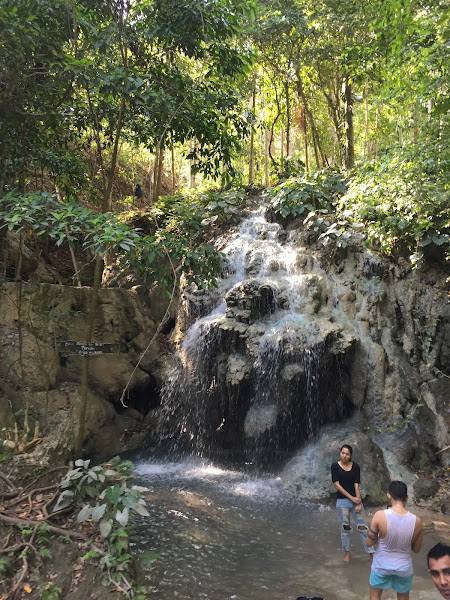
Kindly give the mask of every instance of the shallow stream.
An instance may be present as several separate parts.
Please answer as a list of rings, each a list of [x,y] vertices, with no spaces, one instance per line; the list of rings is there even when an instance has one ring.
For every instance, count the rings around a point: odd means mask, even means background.
[[[349,566],[343,564],[337,516],[333,507],[305,502],[286,495],[278,477],[268,474],[257,477],[250,475],[246,466],[239,470],[227,469],[201,459],[187,458],[172,462],[148,459],[136,462],[139,484],[149,488],[146,494],[150,517],[140,517],[137,529],[137,539],[134,551],[138,554],[148,551],[155,551],[162,557],[155,561],[143,561],[147,577],[148,597],[160,600],[295,600],[299,596],[317,596],[327,600],[368,600],[369,557],[365,553],[356,530],[352,535],[352,560]],[[426,552],[438,540],[435,532],[426,534],[422,552],[413,558],[416,575],[410,600],[438,600],[441,596],[436,592],[425,567]],[[397,597],[392,590],[383,593],[382,600],[392,600]]]

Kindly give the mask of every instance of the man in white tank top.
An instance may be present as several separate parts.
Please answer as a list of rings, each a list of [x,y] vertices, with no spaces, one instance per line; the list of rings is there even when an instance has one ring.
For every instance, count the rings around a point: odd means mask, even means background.
[[[370,600],[380,600],[383,589],[394,589],[397,593],[397,600],[408,600],[413,578],[413,569],[411,555],[411,551],[418,553],[421,549],[423,538],[423,526],[420,519],[405,509],[405,505],[408,498],[406,485],[400,481],[391,481],[387,495],[392,506],[386,510],[377,511],[373,517],[366,543],[368,547],[379,543],[373,559],[370,580]]]

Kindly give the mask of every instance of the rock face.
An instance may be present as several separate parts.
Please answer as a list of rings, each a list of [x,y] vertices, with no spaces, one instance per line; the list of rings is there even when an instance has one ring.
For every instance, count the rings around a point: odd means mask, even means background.
[[[331,481],[330,468],[331,464],[338,461],[340,448],[345,442],[353,447],[353,459],[361,468],[361,496],[367,504],[380,504],[386,502],[386,493],[390,478],[389,473],[384,461],[381,449],[366,435],[360,432],[356,427],[335,425],[324,429],[320,438],[317,442],[309,443],[286,465],[281,474],[282,481],[287,491],[299,497],[311,500],[325,500],[334,495],[336,491]]]
[[[2,384],[0,391],[0,410],[5,413],[3,437],[12,438],[14,427],[13,413],[22,414],[27,404],[30,408],[29,417],[31,422],[39,420],[44,441],[36,451],[42,463],[47,464],[66,450],[63,446],[73,446],[77,433],[81,393],[82,356],[61,353],[60,342],[68,340],[85,341],[91,288],[77,288],[50,284],[18,283],[6,283],[0,289],[0,373]],[[88,396],[85,447],[93,458],[107,458],[126,448],[126,432],[145,427],[143,423],[149,410],[159,405],[159,396],[164,360],[157,341],[148,351],[136,370],[135,366],[156,329],[156,323],[146,313],[135,293],[119,289],[101,289],[95,326],[95,341],[120,345],[120,353],[91,356],[89,360]],[[129,380],[130,384],[124,403],[130,408],[125,408],[120,401],[121,393]]]
[[[197,451],[213,448],[244,450],[250,458],[268,463],[311,442],[285,470],[286,487],[305,497],[325,498],[330,495],[329,464],[338,459],[338,446],[353,439],[358,446],[358,460],[365,466],[367,495],[374,501],[383,500],[389,478],[404,478],[411,491],[415,480],[412,470],[437,459],[435,452],[449,443],[449,356],[450,300],[445,287],[445,274],[435,267],[424,273],[413,271],[403,259],[393,262],[364,247],[356,233],[347,248],[327,254],[313,234],[294,228],[283,229],[256,213],[221,244],[229,260],[228,276],[220,282],[221,303],[216,289],[213,296],[190,289],[183,295],[177,330],[179,353],[164,388],[164,426],[179,431],[179,441],[197,445]],[[316,452],[323,458],[315,460],[312,479],[301,466],[305,451],[309,461]],[[448,451],[440,456],[444,463],[450,459]],[[313,489],[318,477],[324,483]],[[330,423],[342,423],[330,429]]]
[[[244,452],[250,462],[287,464],[282,476],[287,489],[306,498],[326,499],[332,492],[328,466],[338,458],[338,448],[344,443],[355,445],[355,460],[361,464],[368,501],[381,502],[389,479],[404,479],[412,493],[416,479],[413,471],[437,461],[450,465],[450,452],[435,453],[449,445],[450,305],[445,273],[436,266],[414,272],[405,259],[390,260],[363,246],[356,232],[346,248],[324,249],[313,230],[303,231],[300,221],[291,225],[268,223],[261,211],[253,213],[218,243],[229,262],[214,292],[183,288],[171,341],[178,350],[172,356],[155,342],[134,370],[166,309],[172,322],[176,315],[156,288],[147,289],[112,268],[103,281],[110,285],[119,280],[126,288],[102,288],[95,328],[95,341],[120,344],[120,353],[90,357],[86,447],[93,456],[109,456],[128,446],[129,431],[151,429],[150,443],[158,436],[176,439],[177,446],[185,445],[198,451]],[[28,404],[44,429],[70,430],[75,437],[80,399],[82,358],[60,354],[61,340],[85,341],[91,289],[40,283],[7,283],[0,287],[0,412],[6,433],[11,434],[14,414]],[[41,451],[47,462],[62,449],[57,444]],[[38,269],[31,254],[23,264],[30,276]],[[131,377],[131,384],[123,407],[119,398]]]

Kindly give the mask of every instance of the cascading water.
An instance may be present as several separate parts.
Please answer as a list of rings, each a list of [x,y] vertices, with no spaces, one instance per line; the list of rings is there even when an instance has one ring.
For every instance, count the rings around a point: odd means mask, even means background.
[[[327,335],[333,326],[319,317],[320,305],[329,302],[322,270],[302,253],[286,231],[277,224],[268,222],[261,209],[250,213],[233,236],[222,243],[221,249],[228,261],[228,267],[213,297],[215,304],[211,309],[211,298],[188,290],[185,295],[185,315],[205,314],[193,322],[186,332],[162,392],[163,404],[160,429],[162,440],[173,439],[172,449],[191,447],[196,454],[203,456],[214,450],[247,451],[252,458],[266,463],[278,453],[292,450],[316,434],[320,425],[330,420],[342,418],[349,410],[344,388],[345,372],[339,352],[324,352],[333,342]],[[328,377],[334,378],[331,387]]]
[[[330,600],[359,600],[366,596],[371,561],[357,540],[352,548],[352,565],[343,569],[339,528],[332,506],[309,502],[329,497],[329,463],[336,459],[340,435],[347,435],[348,425],[335,435],[320,425],[341,420],[364,401],[367,390],[372,391],[370,352],[378,348],[368,319],[380,315],[373,296],[377,290],[371,261],[365,269],[369,281],[354,281],[353,263],[337,264],[325,274],[313,249],[301,248],[308,235],[286,232],[278,224],[268,223],[261,211],[254,211],[220,247],[229,259],[228,270],[212,295],[186,289],[177,327],[183,339],[163,391],[163,404],[160,413],[160,436],[174,450],[189,450],[191,456],[167,455],[159,462],[156,452],[136,460],[139,483],[145,486],[150,517],[139,517],[133,549],[143,559],[148,597],[157,600],[284,600],[315,596]],[[420,600],[430,599],[430,584],[424,561],[415,556],[415,597]],[[275,476],[273,467],[313,437],[312,441]],[[245,461],[230,466],[230,453],[245,452]],[[427,548],[435,544],[437,533],[427,532]],[[380,469],[380,456],[374,452],[371,470]],[[160,554],[159,560],[146,560],[146,549]],[[356,438],[367,450],[370,446],[359,432]],[[363,341],[364,358],[354,352]],[[300,500],[299,483],[308,491]],[[255,463],[268,468],[254,469]]]

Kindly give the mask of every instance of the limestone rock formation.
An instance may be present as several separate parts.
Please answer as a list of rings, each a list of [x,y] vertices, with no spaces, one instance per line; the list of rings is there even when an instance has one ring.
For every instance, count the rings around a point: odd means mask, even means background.
[[[74,443],[77,433],[81,391],[81,355],[65,354],[61,349],[61,342],[69,340],[81,342],[86,340],[86,325],[90,302],[91,288],[79,288],[49,284],[21,283],[4,283],[0,290],[0,374],[2,381],[0,392],[0,407],[5,416],[2,420],[2,438],[12,439],[14,435],[14,414],[18,415],[18,425],[22,428],[24,410],[28,405],[30,421],[39,421],[44,440],[36,451],[40,461],[47,464]],[[144,415],[160,404],[159,391],[164,364],[164,358],[156,340],[150,351],[135,370],[138,361],[156,329],[156,322],[148,316],[135,293],[119,289],[101,289],[97,317],[95,324],[95,341],[116,344],[120,350],[120,354],[102,354],[90,357],[85,447],[92,457],[108,458],[133,444],[127,432],[143,428]],[[122,392],[129,380],[130,384],[123,405],[120,401]]]
[[[387,258],[363,246],[358,233],[347,247],[330,254],[310,231],[303,230],[299,222],[283,228],[277,223],[267,223],[260,211],[243,222],[241,228],[222,241],[222,248],[230,263],[227,277],[219,283],[225,300],[189,288],[182,296],[176,336],[180,357],[165,387],[164,397],[184,422],[179,436],[204,448],[242,449],[252,458],[268,462],[278,454],[295,451],[312,440],[321,448],[333,448],[322,463],[328,465],[339,441],[348,442],[338,427],[347,428],[369,454],[367,467],[374,472],[375,480],[368,483],[367,492],[372,499],[381,500],[388,478],[403,478],[411,489],[415,481],[413,470],[436,460],[450,465],[450,453],[434,454],[449,443],[450,306],[445,273],[436,266],[422,272],[412,270],[407,261]],[[294,477],[290,465],[291,486],[306,497],[310,492],[301,476]],[[317,496],[324,498],[330,493],[328,481]]]

